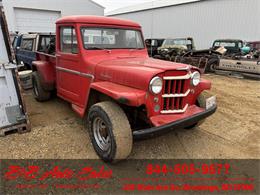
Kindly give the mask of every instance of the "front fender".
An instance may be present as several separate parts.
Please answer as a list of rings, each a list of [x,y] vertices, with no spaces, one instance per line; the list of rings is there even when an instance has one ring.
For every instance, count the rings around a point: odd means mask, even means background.
[[[192,98],[192,103],[195,103],[197,99],[197,98],[202,92],[206,90],[210,90],[211,88],[211,81],[205,80],[206,79],[201,79],[201,81],[199,85],[195,88],[195,90],[194,94]]]
[[[40,76],[41,82],[45,90],[53,90],[55,87],[55,71],[53,67],[46,61],[34,61],[33,60],[32,67],[33,70],[38,72],[39,76]]]
[[[104,81],[100,82],[96,82],[92,83],[90,87],[95,90],[110,97],[118,102],[129,106],[133,106],[138,107],[144,104],[145,104],[145,102],[146,92],[142,90],[137,89],[121,85],[105,81],[103,82]]]
[[[199,87],[202,91],[205,90],[210,90],[211,88],[211,81],[203,79],[201,79],[201,81],[199,85]]]

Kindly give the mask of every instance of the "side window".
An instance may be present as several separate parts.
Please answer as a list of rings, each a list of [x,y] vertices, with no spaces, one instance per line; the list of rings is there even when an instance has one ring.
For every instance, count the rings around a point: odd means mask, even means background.
[[[139,33],[136,32],[138,31],[127,30],[126,32],[125,39],[126,37],[127,46],[130,48],[142,48],[143,46],[142,39]]]
[[[41,36],[40,38],[38,51],[45,52],[47,49],[50,43],[50,36]]]
[[[65,53],[71,53],[75,54],[78,53],[78,45],[76,35],[75,28],[73,27],[61,27],[60,30],[60,39],[61,41],[60,46],[60,50]]]
[[[21,45],[21,49],[25,50],[32,51],[33,47],[33,39],[23,39]]]

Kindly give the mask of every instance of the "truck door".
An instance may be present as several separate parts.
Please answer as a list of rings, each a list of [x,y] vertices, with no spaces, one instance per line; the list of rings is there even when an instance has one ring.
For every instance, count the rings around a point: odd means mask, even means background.
[[[80,77],[79,54],[78,43],[76,34],[75,27],[71,26],[63,26],[59,28],[59,33],[57,41],[59,41],[59,45],[57,51],[57,63],[56,67],[57,87],[57,91],[58,95],[72,103],[78,105],[79,99],[80,85],[81,87],[80,81]]]

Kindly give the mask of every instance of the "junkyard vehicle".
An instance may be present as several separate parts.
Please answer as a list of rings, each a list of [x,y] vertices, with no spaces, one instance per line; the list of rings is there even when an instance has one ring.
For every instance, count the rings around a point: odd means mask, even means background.
[[[71,103],[72,109],[84,119],[94,148],[99,157],[108,162],[127,158],[132,149],[133,139],[143,139],[153,135],[161,134],[177,128],[191,128],[215,112],[217,107],[215,97],[205,98],[203,91],[211,89],[211,83],[201,78],[199,70],[195,67],[149,58],[143,38],[140,25],[131,21],[108,17],[88,16],[70,16],[59,19],[56,23],[56,55],[51,55],[37,52],[37,61],[33,61],[33,77],[34,95],[37,101],[45,101],[50,99],[52,91],[56,89],[58,96]]]
[[[36,53],[34,52],[39,51],[43,52],[46,50],[50,43],[50,40],[56,35],[43,33],[38,33],[36,34],[25,34],[18,36],[17,41],[20,39],[21,39],[20,46],[18,45],[14,46],[16,56],[17,64],[21,64],[25,66],[26,69],[31,69],[32,64],[33,63],[31,62],[36,60]],[[14,41],[16,40],[15,38]]]
[[[158,55],[158,48],[161,47],[165,39],[146,39],[145,42],[148,53],[148,55],[151,57],[155,57],[153,56]]]
[[[183,63],[198,67],[202,73],[214,73],[216,68],[216,67],[219,63],[220,58],[223,56],[226,51],[225,48],[223,52],[223,48],[219,48],[215,50],[211,49],[202,50],[190,51],[176,58],[172,58],[172,61],[177,62]]]
[[[169,60],[169,61],[176,58],[176,57],[180,56],[189,51],[195,50],[195,46],[193,38],[187,37],[189,38],[165,39],[162,45],[162,46],[158,48],[158,55],[157,55],[154,57],[158,59]]]
[[[215,72],[219,74],[231,75],[240,76],[238,77],[253,79],[260,80],[260,59],[253,58],[249,58],[239,55],[231,58],[221,58],[219,59],[219,63],[213,68],[215,68]]]
[[[215,50],[219,48],[219,47],[223,47],[227,50],[225,54],[226,55],[235,55],[241,53],[241,50],[244,46],[244,42],[242,40],[236,39],[218,39],[213,42],[212,49]]]
[[[12,51],[8,32],[9,33],[7,25],[5,18],[4,12],[2,12],[2,8],[0,6],[0,52],[0,111],[0,136],[3,136],[11,132],[17,132],[22,133],[30,131],[30,125],[28,117],[23,99],[20,88],[19,80],[17,78],[17,67],[13,64],[14,56]]]

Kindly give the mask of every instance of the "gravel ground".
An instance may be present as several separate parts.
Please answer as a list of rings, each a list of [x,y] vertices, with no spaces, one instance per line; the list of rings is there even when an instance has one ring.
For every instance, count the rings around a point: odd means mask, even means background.
[[[218,101],[218,111],[214,115],[207,119],[205,123],[198,127],[192,130],[177,130],[163,136],[144,141],[135,142],[132,153],[129,158],[135,159],[166,158],[231,158],[240,159],[249,158],[251,159],[260,158],[260,85],[259,81],[255,81],[245,80],[214,75],[205,75],[205,79],[210,79],[213,83],[213,88],[209,94],[216,94]],[[4,137],[0,137],[0,152],[1,158],[9,158],[23,159],[27,158],[40,159],[46,158],[73,159],[93,159],[97,158],[88,137],[88,133],[84,131],[82,121],[72,110],[69,104],[58,98],[53,99],[49,102],[39,103],[34,100],[30,91],[26,91],[24,94],[30,119],[32,126],[32,132],[24,134],[12,134]]]

